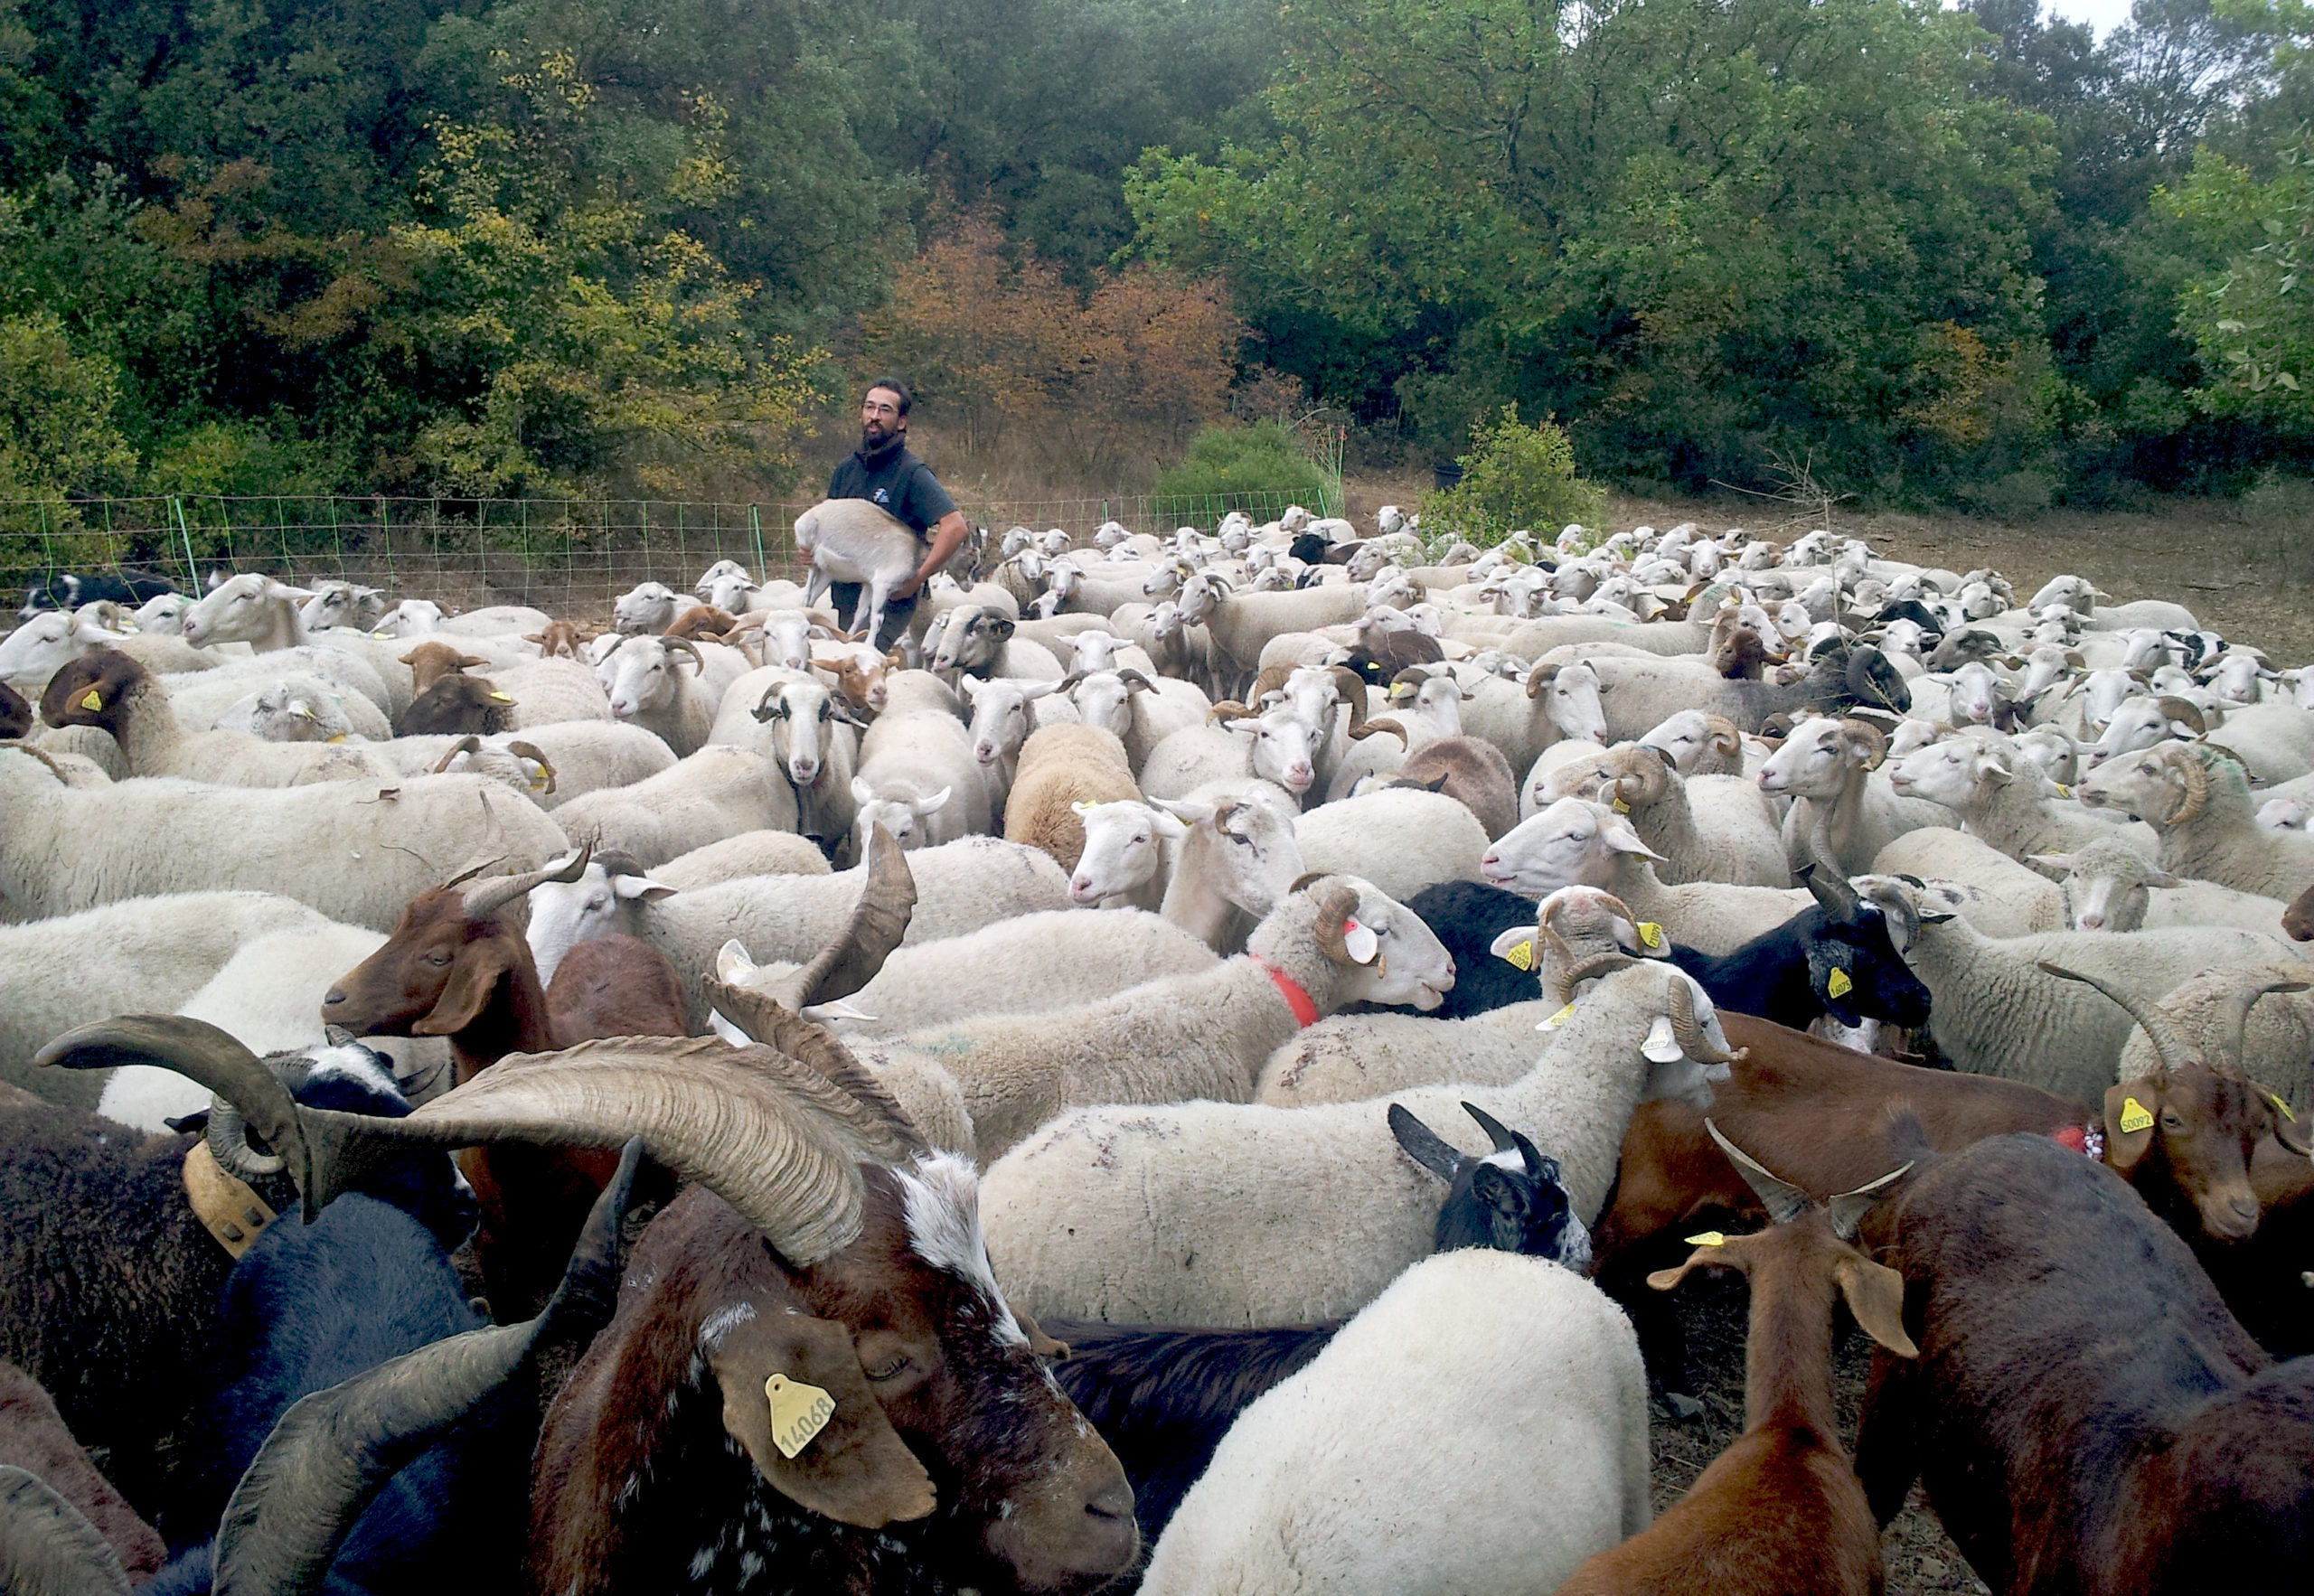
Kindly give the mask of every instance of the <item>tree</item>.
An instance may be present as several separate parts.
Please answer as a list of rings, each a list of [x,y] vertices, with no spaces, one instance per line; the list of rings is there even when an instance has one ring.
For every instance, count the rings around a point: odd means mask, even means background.
[[[2206,380],[2196,396],[2213,411],[2265,421],[2302,437],[2314,426],[2314,310],[2305,276],[2314,265],[2314,139],[2303,135],[2278,152],[2276,174],[2262,182],[2248,168],[2206,151],[2180,191],[2164,199],[2224,259],[2223,268],[2193,280],[2186,287],[2178,323],[2198,346]]]

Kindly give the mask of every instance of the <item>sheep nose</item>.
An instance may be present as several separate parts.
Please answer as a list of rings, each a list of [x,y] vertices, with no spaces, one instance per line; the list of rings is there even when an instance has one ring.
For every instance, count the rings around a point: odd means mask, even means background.
[[[2105,918],[2101,915],[2085,915],[2081,917],[2081,928],[2086,930],[2102,930],[2105,924]]]

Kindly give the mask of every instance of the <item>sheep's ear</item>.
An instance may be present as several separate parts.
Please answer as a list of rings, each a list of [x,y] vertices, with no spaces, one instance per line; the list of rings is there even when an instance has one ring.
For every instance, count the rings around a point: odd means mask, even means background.
[[[938,811],[948,803],[952,791],[950,787],[945,786],[932,794],[917,801],[913,805],[914,811],[919,816],[928,815]]]
[[[1164,808],[1152,808],[1156,835],[1170,840],[1179,840],[1189,836],[1190,825],[1179,816]]]
[[[654,901],[674,895],[677,889],[640,875],[619,875],[612,878],[613,889],[618,897],[630,900]]]
[[[1626,827],[1613,826],[1603,828],[1600,834],[1606,846],[1615,851],[1632,854],[1660,862],[1668,862],[1663,856],[1656,852],[1637,837],[1634,831]]]
[[[2056,871],[2068,872],[2074,868],[2075,856],[2069,853],[2027,855],[2027,862]]]
[[[851,791],[856,804],[865,804],[873,801],[876,795],[874,789],[863,776],[856,775],[852,778]]]
[[[1641,1048],[1641,1055],[1653,1063],[1669,1064],[1677,1062],[1686,1056],[1678,1041],[1670,1017],[1658,1015],[1655,1019]]]
[[[717,952],[715,962],[716,978],[726,984],[740,984],[757,969],[751,957],[737,939],[729,939]]]
[[[1646,1278],[1650,1288],[1667,1292],[1679,1286],[1691,1271],[1724,1267],[1741,1270],[1745,1266],[1741,1248],[1727,1246],[1729,1239],[1721,1236],[1717,1233],[1705,1233],[1704,1237],[1689,1238],[1702,1244],[1678,1267],[1652,1272]]]
[[[1537,927],[1530,925],[1510,927],[1500,933],[1489,945],[1490,956],[1510,962],[1523,970],[1533,969],[1535,962],[1535,944],[1538,934]]]
[[[1833,1275],[1859,1327],[1882,1347],[1902,1357],[1916,1358],[1920,1352],[1903,1327],[1904,1280],[1895,1271],[1849,1252],[1835,1259]]]

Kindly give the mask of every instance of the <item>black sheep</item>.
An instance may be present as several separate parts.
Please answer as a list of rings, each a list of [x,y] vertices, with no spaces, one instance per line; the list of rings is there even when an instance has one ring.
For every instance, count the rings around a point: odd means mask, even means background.
[[[0,739],[20,739],[27,734],[34,723],[33,710],[28,700],[4,681],[0,681]]]

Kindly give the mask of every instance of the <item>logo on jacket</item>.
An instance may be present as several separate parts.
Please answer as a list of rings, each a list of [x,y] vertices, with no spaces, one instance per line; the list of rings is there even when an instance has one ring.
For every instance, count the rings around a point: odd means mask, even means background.
[[[874,502],[880,503],[889,503],[889,489],[878,488],[873,496]]]

